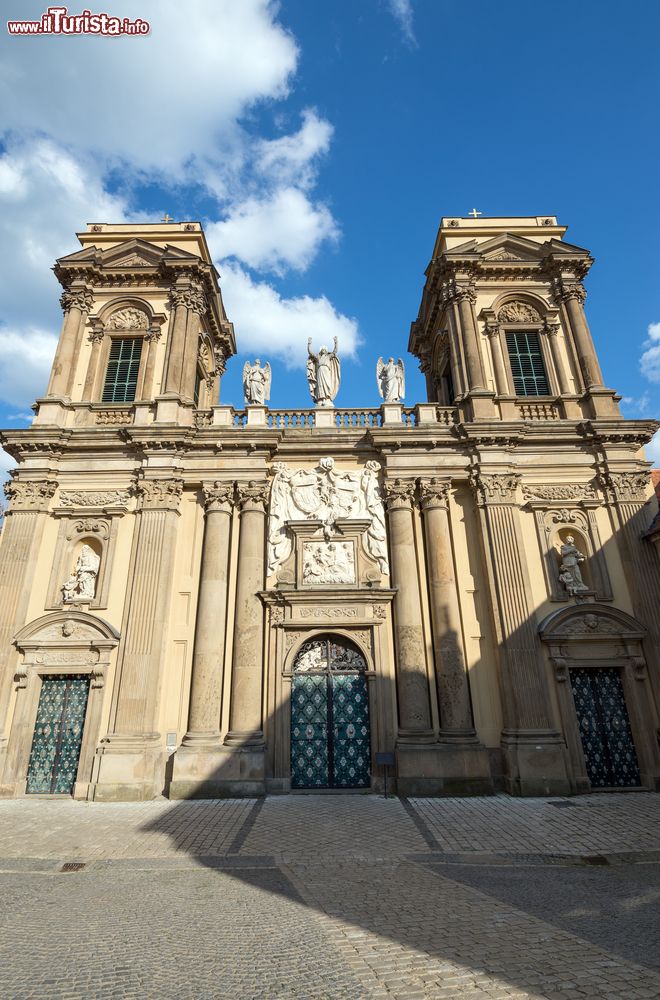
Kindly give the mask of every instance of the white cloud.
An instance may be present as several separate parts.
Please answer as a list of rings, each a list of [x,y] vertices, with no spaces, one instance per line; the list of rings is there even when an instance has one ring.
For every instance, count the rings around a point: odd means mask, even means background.
[[[660,430],[656,432],[656,433],[649,444],[645,448],[647,460],[652,462],[654,467],[660,468]]]
[[[49,135],[66,146],[94,150],[107,159],[125,160],[147,171],[181,172],[191,157],[218,157],[221,145],[233,146],[239,118],[255,103],[285,96],[298,59],[298,48],[292,36],[276,21],[279,6],[269,0],[196,0],[187,4],[176,0],[142,1],[139,14],[151,23],[151,35],[113,38],[70,36],[35,41],[22,39],[5,45],[0,73],[0,104],[3,109],[3,127],[8,130],[32,129]],[[111,1],[102,9],[116,16],[136,17],[135,0]],[[21,17],[40,17],[44,8],[40,0],[21,5]]]
[[[643,345],[645,349],[640,358],[640,370],[644,377],[650,381],[656,383],[660,383],[660,323],[651,323],[648,327],[648,336]]]
[[[359,343],[358,325],[356,321],[337,312],[327,298],[304,296],[285,299],[269,284],[255,281],[238,266],[225,263],[222,267],[223,299],[237,332],[238,348],[241,353],[257,352],[266,357],[277,357],[292,367],[303,367],[307,356],[307,338],[312,335],[315,349],[323,344],[332,347],[333,338],[337,336],[342,358],[354,357]]]
[[[650,393],[644,392],[640,397],[623,396],[621,402],[623,407],[628,408],[632,414],[642,416],[647,412],[651,403]]]
[[[314,109],[306,109],[303,113],[303,122],[298,132],[271,140],[262,140],[257,146],[255,152],[256,168],[270,184],[276,183],[281,186],[293,184],[305,189],[310,187],[316,179],[316,167],[319,156],[327,153],[334,130],[328,121],[320,118]]]
[[[235,257],[255,269],[267,269],[281,275],[288,267],[302,272],[308,267],[324,240],[335,241],[338,237],[338,228],[326,206],[312,204],[304,193],[295,188],[284,188],[264,200],[250,199],[236,206],[225,221],[212,223],[207,226],[207,236],[212,253],[219,258]]]
[[[0,399],[17,406],[23,406],[45,393],[57,339],[53,334],[40,329],[30,328],[18,331],[0,328]]]
[[[390,11],[399,25],[404,39],[408,45],[413,46],[417,44],[413,28],[413,10],[411,0],[387,0]]]
[[[15,460],[0,446],[0,482],[6,480],[8,477],[9,470],[15,468],[16,464]],[[0,488],[0,512],[2,511],[5,501],[4,494]]]

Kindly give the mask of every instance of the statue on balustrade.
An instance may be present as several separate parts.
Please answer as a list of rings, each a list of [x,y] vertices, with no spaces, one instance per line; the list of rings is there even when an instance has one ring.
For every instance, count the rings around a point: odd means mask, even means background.
[[[561,561],[559,579],[571,597],[589,590],[583,580],[580,568],[580,564],[585,562],[585,557],[574,544],[574,536],[568,535],[560,550]]]
[[[339,389],[340,381],[340,363],[338,355],[338,341],[336,336],[334,339],[334,349],[330,353],[325,345],[321,347],[318,354],[314,354],[311,347],[313,338],[309,337],[308,345],[307,377],[311,395],[317,406],[322,407],[331,407]]]
[[[269,362],[263,368],[258,357],[253,364],[246,360],[243,370],[243,386],[246,405],[264,405],[270,398],[270,391],[272,374]]]
[[[396,403],[401,402],[405,394],[405,384],[404,365],[401,357],[396,364],[391,356],[385,364],[380,356],[377,363],[376,373],[379,392],[384,401]]]
[[[92,601],[95,595],[96,584],[100,563],[100,558],[89,545],[83,544],[72,574],[62,587],[64,601],[68,603],[80,601]]]

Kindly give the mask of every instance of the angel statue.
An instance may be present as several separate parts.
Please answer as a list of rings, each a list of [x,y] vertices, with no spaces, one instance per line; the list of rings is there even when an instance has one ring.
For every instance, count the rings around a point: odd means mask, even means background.
[[[246,361],[243,370],[243,387],[246,404],[263,406],[270,397],[271,375],[271,366],[267,362],[262,369],[260,359],[256,358],[253,365]]]
[[[385,364],[381,356],[377,363],[376,373],[380,396],[387,402],[400,402],[405,394],[405,384],[404,365],[401,357],[396,364],[391,356]]]
[[[309,337],[308,345],[307,377],[311,395],[318,407],[331,407],[340,385],[340,363],[338,355],[338,340],[335,336],[333,352],[329,352],[325,346],[321,347],[318,354],[314,354],[311,348],[313,338]]]

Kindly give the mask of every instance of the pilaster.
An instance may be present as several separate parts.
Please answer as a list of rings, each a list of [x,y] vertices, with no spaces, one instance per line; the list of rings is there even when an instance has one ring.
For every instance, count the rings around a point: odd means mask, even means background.
[[[62,397],[69,397],[74,377],[79,345],[87,316],[92,306],[94,299],[91,288],[84,284],[75,283],[63,293],[59,300],[64,312],[63,325],[51,373],[47,396]]]

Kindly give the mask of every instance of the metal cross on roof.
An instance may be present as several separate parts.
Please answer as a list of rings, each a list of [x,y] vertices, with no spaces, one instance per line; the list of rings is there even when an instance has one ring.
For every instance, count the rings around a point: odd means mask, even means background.
[[[167,223],[172,222],[175,220],[171,217],[170,217],[168,213],[166,212],[164,217],[160,221]]]
[[[482,215],[483,214],[475,209],[477,208],[473,208],[468,214],[476,219],[477,217]]]

